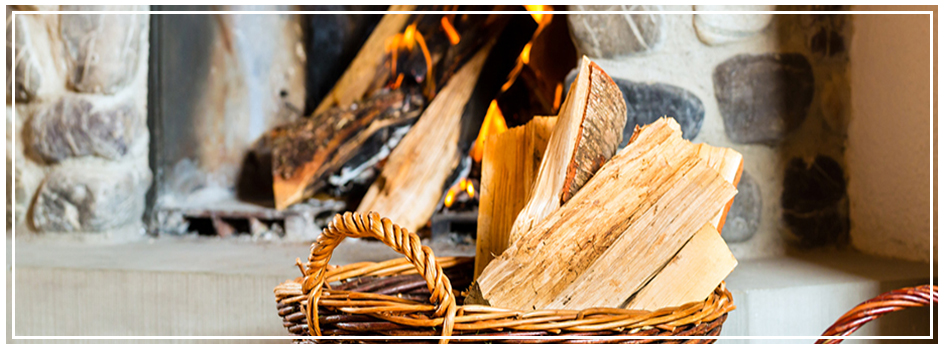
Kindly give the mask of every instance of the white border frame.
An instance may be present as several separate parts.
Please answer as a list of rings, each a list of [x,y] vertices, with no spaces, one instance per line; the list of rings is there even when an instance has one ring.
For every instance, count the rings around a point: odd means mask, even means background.
[[[930,103],[931,119],[930,139],[932,148],[930,169],[931,173],[931,215],[929,284],[933,284],[934,274],[934,206],[935,202],[934,183],[934,174],[936,154],[933,149],[934,141],[934,89],[934,42],[935,36],[933,11],[484,11],[282,11],[149,11],[12,11],[11,40],[12,53],[11,57],[15,63],[16,57],[16,15],[45,14],[254,14],[338,14],[361,13],[373,14],[394,13],[419,14],[437,14],[445,12],[468,14],[528,14],[535,13],[568,14],[576,13],[587,14],[696,14],[700,13],[721,14],[923,14],[929,15],[931,54],[930,55]],[[413,337],[381,336],[324,336],[320,337],[278,336],[16,336],[15,327],[15,227],[15,223],[11,229],[11,274],[10,278],[11,292],[11,330],[10,339],[16,340],[33,339],[66,340],[153,340],[171,339],[194,340],[234,339],[430,339],[478,339],[482,336],[419,336]],[[717,336],[619,336],[594,337],[590,336],[559,337],[563,339],[733,339],[739,340],[768,339],[772,340],[787,339],[874,339],[907,339],[924,340],[933,339],[934,325],[934,311],[937,307],[932,304],[930,308],[930,335],[926,336]],[[545,337],[539,336],[514,336],[510,337],[495,337],[495,339],[540,339]],[[9,126],[15,128],[16,102],[15,95],[12,99],[13,124]],[[5,162],[0,168],[6,171],[13,171],[12,183],[16,184],[15,171],[7,169]],[[15,67],[11,71],[11,87],[15,89]],[[12,133],[12,145],[16,147],[16,133]],[[0,224],[6,225],[5,214],[0,220]],[[16,165],[16,155],[14,151],[12,165]],[[10,195],[15,199],[15,184]],[[6,121],[0,130],[6,132]],[[937,151],[941,152],[944,148],[940,143]],[[944,131],[939,123],[938,131]],[[0,207],[6,208],[5,200]],[[5,181],[0,188],[5,190]],[[5,326],[5,317],[0,323]],[[6,240],[2,244],[5,252]],[[6,149],[5,143],[0,148]]]

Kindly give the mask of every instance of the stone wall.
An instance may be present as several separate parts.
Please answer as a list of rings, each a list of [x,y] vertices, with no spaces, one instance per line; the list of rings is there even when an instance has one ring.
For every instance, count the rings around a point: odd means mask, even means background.
[[[148,166],[147,97],[148,36],[149,16],[141,14],[18,14],[16,18],[15,69],[16,74],[12,99],[8,97],[8,116],[15,98],[14,134],[15,174],[14,214],[18,232],[22,236],[43,236],[28,233],[78,233],[77,237],[133,237],[140,235],[145,195],[151,183],[151,172]],[[101,10],[147,10],[147,6],[24,6],[17,10],[51,10],[74,11]],[[12,155],[8,150],[8,163]]]
[[[628,121],[624,135],[628,138],[636,124],[645,125],[666,114],[679,120],[686,139],[735,149],[744,155],[744,173],[722,234],[738,259],[779,255],[794,248],[846,245],[849,227],[843,152],[849,109],[848,56],[846,48],[852,29],[847,15],[727,14],[572,14],[568,17],[573,41],[581,54],[589,55],[619,83],[627,103]],[[568,10],[668,11],[756,10],[839,10],[845,7],[802,6],[786,7],[764,6],[611,6],[568,6]]]

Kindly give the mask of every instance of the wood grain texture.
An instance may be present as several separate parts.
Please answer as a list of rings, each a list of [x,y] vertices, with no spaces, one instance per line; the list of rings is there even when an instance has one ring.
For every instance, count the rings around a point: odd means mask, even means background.
[[[557,119],[556,117],[536,117],[525,125],[513,128],[499,134],[489,136],[485,143],[481,176],[481,193],[479,204],[476,243],[475,278],[493,258],[500,255],[511,243],[509,236],[514,220],[526,203],[533,182],[535,178],[548,141]]]
[[[494,42],[487,44],[455,74],[429,105],[416,123],[390,155],[382,172],[368,190],[356,211],[364,213],[375,212],[414,232],[427,223],[441,198],[445,181],[459,162],[458,142],[463,111],[476,85],[486,58]]]
[[[657,310],[662,308],[680,306],[687,303],[705,300],[712,292],[736,266],[737,262],[716,228],[710,224],[705,224],[683,247],[675,257],[671,259],[661,271],[626,304],[625,309]]]
[[[470,300],[501,307],[530,310],[535,309],[581,309],[589,307],[618,307],[669,260],[696,231],[713,217],[722,206],[734,196],[736,190],[703,160],[697,156],[698,148],[682,138],[680,126],[673,119],[662,119],[638,131],[634,141],[607,162],[571,200],[533,228],[527,236],[517,241],[486,267],[470,292]]]
[[[701,158],[707,161],[709,167],[715,170],[727,181],[736,187],[739,183],[743,168],[743,156],[732,149],[712,146],[707,144],[698,144],[699,149],[698,153]],[[726,216],[729,209],[733,202],[733,197],[715,216],[710,222],[720,232],[723,227]]]

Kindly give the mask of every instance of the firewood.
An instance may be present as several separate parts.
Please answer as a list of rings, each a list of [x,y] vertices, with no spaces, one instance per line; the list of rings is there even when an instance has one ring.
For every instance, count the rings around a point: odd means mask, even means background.
[[[409,123],[416,119],[422,106],[418,91],[391,91],[363,102],[356,111],[349,108],[333,108],[315,117],[275,128],[264,136],[251,151],[263,160],[266,153],[271,153],[273,195],[276,209],[283,209],[290,205],[314,194],[324,183],[319,180],[336,171],[347,161],[355,155],[358,148],[376,132],[388,127]]]
[[[427,223],[441,198],[445,182],[459,161],[458,142],[463,111],[475,87],[492,44],[488,44],[459,70],[433,100],[416,123],[390,155],[382,172],[368,190],[358,208],[358,212],[378,212],[404,228],[414,232]]]
[[[269,133],[257,142],[249,158],[254,158],[253,164],[262,164],[266,159],[271,160],[270,172],[275,206],[280,210],[311,196],[325,186],[327,178],[342,167],[358,153],[366,142],[379,131],[394,126],[411,124],[430,97],[437,95],[442,82],[450,81],[459,66],[465,63],[487,42],[493,42],[511,16],[498,14],[470,16],[465,20],[457,20],[455,25],[464,38],[456,45],[451,44],[442,30],[440,19],[419,15],[405,19],[388,14],[367,41],[352,64],[313,115],[305,121],[282,127]],[[393,99],[401,95],[400,103],[404,110],[382,109],[378,114],[375,101]],[[388,47],[387,40],[396,35],[399,44]],[[258,174],[257,179],[266,180],[259,169],[243,172]],[[402,33],[398,33],[403,21],[412,21]]]
[[[410,15],[405,13],[389,13],[384,15],[347,69],[335,85],[316,108],[314,114],[320,114],[335,106],[349,106],[354,102],[360,100],[373,82],[377,67],[383,64],[386,40],[399,32],[405,27]],[[391,5],[387,11],[411,11],[415,9],[416,5]]]
[[[517,309],[582,309],[592,307],[618,307],[666,264],[700,228],[717,214],[718,210],[734,196],[737,190],[698,156],[698,147],[681,138],[681,128],[673,119],[661,119],[639,130],[631,143],[606,163],[568,202],[548,216],[486,267],[471,289],[467,302]]]
[[[736,266],[737,262],[715,227],[710,224],[705,224],[683,247],[675,257],[670,260],[662,270],[624,306],[630,309],[656,310],[666,307],[680,306],[686,303],[705,300],[721,282]]]
[[[743,169],[743,158],[741,154],[729,148],[716,147],[705,144],[699,144],[699,157],[707,161],[709,166],[720,174],[724,179],[735,187],[738,185]],[[727,213],[733,202],[733,197],[716,215],[710,222],[720,232],[723,227]]]
[[[678,306],[690,302],[703,300],[709,296],[717,285],[733,270],[737,263],[719,233],[733,198],[715,216],[709,223],[702,227],[652,280],[627,302],[624,308],[654,310],[666,307]],[[703,159],[727,181],[736,187],[742,171],[743,159],[739,153],[729,148],[714,147],[706,144],[698,144],[698,156]]]
[[[481,174],[476,243],[475,278],[477,277],[489,262],[495,257],[499,255],[512,243],[508,238],[515,219],[526,203],[530,189],[538,171],[548,140],[556,122],[556,117],[535,117],[528,123],[488,137],[485,142]]]
[[[542,161],[527,204],[516,219],[510,236],[513,241],[519,239],[548,215],[556,210],[571,198],[617,150],[622,140],[622,130],[626,122],[626,106],[619,88],[601,68],[584,56],[580,63],[580,70],[563,104],[546,150],[547,154]]]

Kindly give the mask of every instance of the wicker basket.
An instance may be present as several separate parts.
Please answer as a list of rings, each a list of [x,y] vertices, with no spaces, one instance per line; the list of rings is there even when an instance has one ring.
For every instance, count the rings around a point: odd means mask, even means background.
[[[886,314],[908,308],[927,306],[931,304],[937,304],[937,285],[923,285],[919,286],[899,289],[884,293],[876,297],[859,304],[842,316],[821,335],[824,336],[848,336],[867,323]],[[839,344],[843,339],[819,339],[816,344]]]
[[[461,336],[452,342],[529,343],[713,343],[714,339],[620,338],[572,338],[578,336],[713,336],[719,334],[727,313],[734,309],[731,295],[722,283],[705,301],[655,311],[597,308],[582,310],[548,310],[526,311],[504,309],[479,305],[461,305],[456,291],[466,290],[471,281],[473,262],[471,258],[436,258],[428,247],[422,246],[417,236],[374,213],[363,215],[349,212],[335,217],[312,247],[308,263],[296,262],[304,276],[281,284],[275,290],[279,314],[289,332],[302,336],[342,335],[351,336],[402,336],[403,342],[424,342],[416,336]],[[327,265],[333,250],[346,237],[371,237],[380,240],[406,257],[379,263],[358,263],[337,267]],[[316,342],[395,342],[399,340],[360,338]],[[511,336],[544,336],[537,338],[506,338]]]

